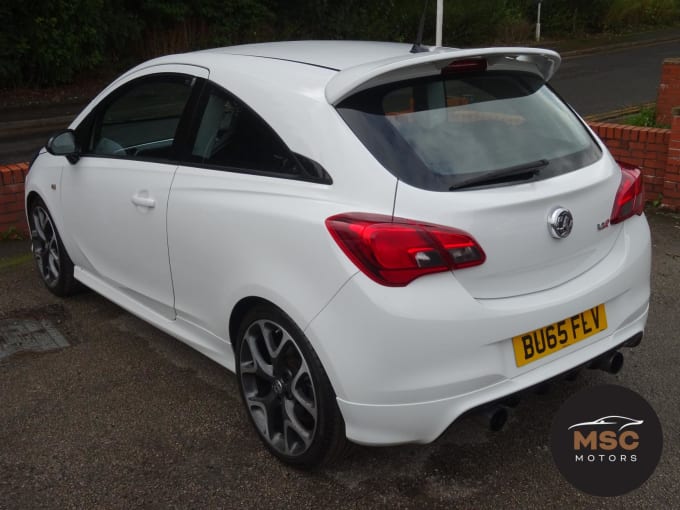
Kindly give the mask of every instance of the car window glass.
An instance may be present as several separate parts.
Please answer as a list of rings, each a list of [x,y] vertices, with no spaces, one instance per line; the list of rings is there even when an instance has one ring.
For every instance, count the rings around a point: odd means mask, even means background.
[[[216,89],[210,93],[198,127],[189,160],[192,162],[233,169],[251,170],[291,176],[302,175],[304,171],[287,148],[275,133],[261,118],[235,98],[224,92]]]
[[[426,189],[446,191],[474,175],[483,175],[540,161],[547,161],[539,173],[530,175],[533,180],[545,179],[583,168],[601,158],[601,152],[587,130],[569,108],[536,75],[520,72],[495,71],[479,73],[437,76],[392,83],[362,91],[344,100],[338,107],[340,114],[364,144],[389,171],[409,184]],[[499,184],[516,182],[509,178]]]
[[[126,91],[114,99],[96,116],[87,149],[91,154],[124,157],[163,159],[169,158],[179,122],[191,92],[192,77],[166,76],[153,79],[146,79],[129,87]]]

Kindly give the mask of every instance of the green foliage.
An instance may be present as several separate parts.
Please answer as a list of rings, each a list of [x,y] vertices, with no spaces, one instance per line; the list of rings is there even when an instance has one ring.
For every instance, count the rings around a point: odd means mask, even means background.
[[[78,71],[91,68],[103,62],[106,46],[105,32],[101,30],[101,13],[106,10],[104,0],[38,0],[27,2],[12,0],[0,9],[0,26],[13,28],[0,36],[0,78],[4,83],[17,84],[49,84],[69,82]]]
[[[619,31],[641,26],[649,26],[670,25],[679,18],[680,13],[679,2],[676,0],[613,0],[610,9],[608,10],[604,19],[605,28],[609,30]]]
[[[542,17],[542,28],[545,33],[552,34],[569,34],[601,32],[604,26],[604,18],[614,0],[550,0],[543,2]],[[535,5],[530,8],[535,10]]]
[[[624,119],[624,124],[642,127],[662,127],[666,128],[670,126],[664,126],[656,124],[656,108],[653,106],[643,108],[637,113],[629,116]]]
[[[4,85],[48,85],[69,82],[78,73],[105,65],[119,69],[157,55],[209,47],[268,40],[311,39],[363,39],[414,42],[425,0],[382,0],[376,3],[359,0],[1,0],[0,9],[0,79]],[[677,23],[680,19],[680,0],[544,0],[542,6],[542,29],[544,36],[552,38],[573,34],[596,33],[605,30],[615,31]],[[454,46],[523,42],[531,38],[536,20],[536,1],[530,0],[445,0],[444,44]],[[427,14],[423,42],[434,44],[435,0],[430,0]]]
[[[14,226],[10,226],[6,231],[0,231],[0,241],[5,241],[22,240],[25,238],[20,231]]]

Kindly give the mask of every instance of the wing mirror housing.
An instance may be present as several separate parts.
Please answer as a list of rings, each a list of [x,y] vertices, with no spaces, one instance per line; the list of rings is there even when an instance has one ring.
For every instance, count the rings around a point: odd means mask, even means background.
[[[65,156],[71,164],[75,164],[80,158],[81,152],[76,140],[74,130],[69,129],[56,134],[49,139],[46,146],[47,151],[51,154],[57,156]]]

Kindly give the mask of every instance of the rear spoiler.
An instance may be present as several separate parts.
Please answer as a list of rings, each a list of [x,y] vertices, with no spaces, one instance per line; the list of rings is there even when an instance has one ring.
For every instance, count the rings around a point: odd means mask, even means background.
[[[475,58],[484,58],[487,62],[487,70],[518,70],[535,73],[547,82],[557,70],[561,61],[560,55],[551,50],[535,48],[511,47],[495,48],[471,49],[435,48],[427,52],[401,55],[348,68],[338,72],[327,84],[325,90],[326,99],[331,104],[336,105],[350,95],[359,91],[379,85],[391,82],[439,74],[444,67],[457,60]]]

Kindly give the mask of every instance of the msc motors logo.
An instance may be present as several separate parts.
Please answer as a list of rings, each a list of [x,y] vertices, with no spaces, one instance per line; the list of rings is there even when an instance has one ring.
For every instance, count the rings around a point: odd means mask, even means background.
[[[612,385],[604,385],[585,389],[568,399],[556,415],[552,429],[552,450],[556,465],[565,478],[577,488],[590,494],[601,496],[615,496],[624,494],[642,485],[654,471],[661,455],[662,445],[662,431],[657,415],[645,399],[633,391],[623,387]]]
[[[567,430],[573,430],[573,445],[575,452],[575,462],[637,462],[637,456],[634,452],[639,447],[639,434],[634,430],[622,430],[627,427],[644,424],[644,420],[637,420],[622,416],[606,416],[593,421],[578,423],[571,426]],[[611,453],[618,448],[628,452],[620,455]],[[586,453],[577,453],[585,449]],[[609,453],[593,453],[600,451]]]

